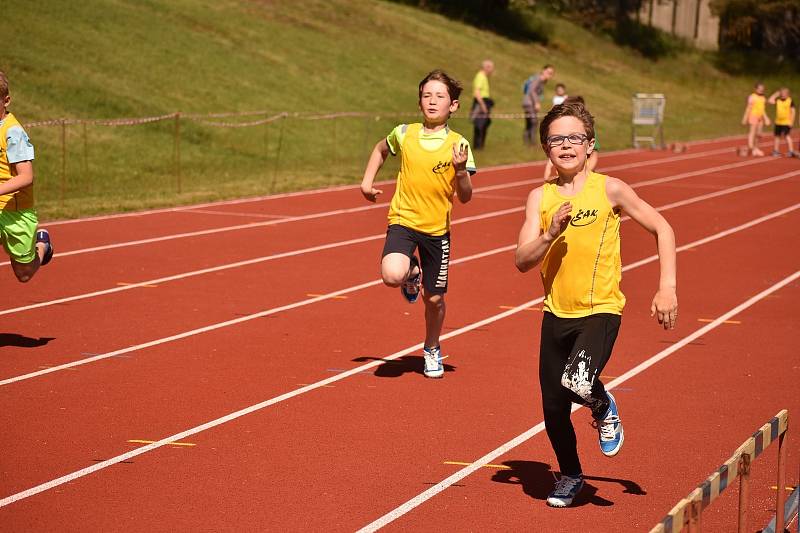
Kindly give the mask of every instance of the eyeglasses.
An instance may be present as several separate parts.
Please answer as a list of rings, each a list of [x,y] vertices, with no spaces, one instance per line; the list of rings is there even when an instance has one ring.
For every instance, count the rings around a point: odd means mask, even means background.
[[[561,146],[567,139],[571,145],[580,145],[587,141],[588,137],[584,134],[571,134],[569,135],[554,135],[546,138],[546,143],[548,147],[554,147]]]

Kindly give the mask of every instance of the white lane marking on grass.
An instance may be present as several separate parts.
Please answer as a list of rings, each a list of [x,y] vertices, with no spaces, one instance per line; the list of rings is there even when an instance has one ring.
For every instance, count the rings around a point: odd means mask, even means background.
[[[187,278],[260,263],[278,259],[296,256],[380,239],[384,237],[385,233],[373,235],[274,254],[241,261],[139,282],[132,283],[107,289],[7,309],[0,311],[0,316],[86,299],[102,296],[151,285],[155,285]],[[743,190],[768,184],[800,175],[800,171],[795,171],[706,194],[658,207],[657,210],[664,210]],[[453,225],[496,217],[523,211],[525,206],[515,207],[457,219],[452,222]],[[669,177],[653,180],[643,185],[635,184],[633,186],[644,186],[662,182]],[[705,171],[681,174],[681,179],[696,175]]]
[[[380,359],[364,364],[301,388],[283,394],[165,438],[143,447],[138,448],[117,456],[6,497],[0,500],[0,507],[3,507],[121,462],[231,421],[278,403],[331,384],[371,368],[421,349],[422,342]],[[539,297],[510,309],[442,335],[442,341],[457,336],[511,316],[543,301],[543,297]],[[780,211],[751,221],[747,223],[677,248],[679,252],[726,236],[791,211],[800,207],[800,202]],[[657,254],[623,267],[624,272],[657,260]],[[480,459],[489,464],[498,455],[489,454]],[[706,326],[698,331],[707,331],[719,324],[715,322]],[[618,385],[623,377],[628,380],[627,373],[608,385]],[[728,319],[733,314],[725,314],[718,318],[720,322]],[[516,246],[512,245],[503,248],[510,250]],[[481,255],[486,256],[495,252],[489,251]],[[532,429],[541,427],[538,431],[543,428],[543,423]],[[481,468],[473,462],[474,469]],[[516,442],[521,436],[510,442]],[[800,275],[798,271],[793,277]],[[524,442],[528,437],[519,441]]]
[[[374,521],[360,529],[357,533],[368,533],[376,531],[401,517],[476,471],[482,467],[494,461],[511,450],[524,443],[544,430],[544,421],[536,425],[486,454],[468,466],[463,468]],[[740,313],[766,297],[770,294],[777,291],[800,277],[800,270],[796,272],[721,315],[711,323],[701,328],[631,369],[609,383],[605,388],[612,389],[644,371],[703,335],[713,330],[730,318]],[[581,407],[575,403],[572,408],[573,413]]]

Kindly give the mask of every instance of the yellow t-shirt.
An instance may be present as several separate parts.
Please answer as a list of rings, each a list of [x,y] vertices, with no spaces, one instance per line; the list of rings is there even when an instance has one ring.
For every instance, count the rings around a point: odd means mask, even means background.
[[[473,83],[473,93],[478,90],[482,98],[490,98],[490,89],[488,77],[481,69],[474,78]]]
[[[33,147],[24,130],[13,114],[8,113],[0,123],[0,183],[6,182],[15,175],[11,168],[12,164],[33,159]],[[34,208],[33,184],[13,193],[0,196],[0,210],[9,211],[15,211]]]
[[[467,169],[471,174],[476,171],[473,156],[467,140],[447,127],[433,133],[425,133],[421,123],[407,125],[403,124],[396,127],[386,139],[392,154],[400,153],[402,159],[397,179],[397,188],[391,202],[388,217],[389,224],[398,224],[429,235],[445,235],[449,230],[453,195],[455,191],[455,171],[452,165],[452,148],[454,144],[462,145],[466,144],[468,151]]]
[[[792,115],[791,111],[794,106],[791,97],[787,97],[786,99],[776,99],[776,106],[775,125],[788,126],[792,126]]]
[[[547,182],[543,187],[539,221],[544,232],[549,227],[553,217],[562,203],[569,200],[572,204],[572,219],[564,232],[553,242],[545,256],[541,268],[541,275],[545,292],[544,309],[562,318],[578,318],[600,313],[622,314],[625,303],[625,297],[619,287],[621,275],[620,238],[620,216],[608,199],[605,188],[607,176],[590,172],[580,192],[575,197],[566,197],[559,193],[555,182]]]
[[[764,95],[760,95],[756,93],[752,93],[749,98],[749,102],[751,106],[750,111],[750,118],[759,118],[765,115],[765,111],[766,99]]]

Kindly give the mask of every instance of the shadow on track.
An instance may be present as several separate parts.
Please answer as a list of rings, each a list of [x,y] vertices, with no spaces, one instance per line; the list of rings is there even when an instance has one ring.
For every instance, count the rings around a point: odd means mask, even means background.
[[[492,476],[492,481],[500,483],[520,485],[524,493],[535,499],[544,501],[553,489],[556,477],[549,465],[541,462],[512,460],[501,463],[510,468],[499,470]],[[624,493],[642,496],[647,494],[636,482],[621,479],[584,475],[585,485],[572,506],[576,507],[589,504],[599,506],[613,506],[613,502],[598,495],[598,488],[591,483],[592,481],[618,483],[624,487]]]
[[[407,373],[423,374],[424,361],[422,356],[413,356],[407,355],[394,360],[387,360],[377,357],[367,356],[357,357],[351,361],[355,362],[384,361],[384,363],[376,367],[374,374],[376,377],[389,378],[397,378]],[[445,372],[454,372],[456,367],[445,363],[443,364]]]
[[[43,346],[56,338],[47,337],[33,338],[14,333],[0,333],[0,348],[9,346],[25,348],[33,348]]]

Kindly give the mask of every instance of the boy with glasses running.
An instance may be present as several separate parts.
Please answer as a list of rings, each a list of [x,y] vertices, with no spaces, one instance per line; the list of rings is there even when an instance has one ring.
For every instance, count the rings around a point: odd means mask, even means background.
[[[540,135],[542,146],[558,173],[558,177],[533,190],[527,200],[525,221],[520,232],[516,254],[516,267],[524,273],[540,263],[545,295],[541,334],[539,374],[546,431],[557,458],[561,476],[547,499],[548,506],[569,507],[584,485],[574,429],[570,416],[573,402],[589,407],[599,434],[599,447],[605,456],[615,456],[624,443],[624,432],[614,396],[606,390],[599,378],[610,357],[620,324],[625,298],[620,289],[621,270],[619,230],[622,210],[656,237],[660,266],[659,286],[651,305],[651,313],[666,330],[674,328],[677,317],[675,238],[671,226],[653,207],[638,197],[632,188],[618,179],[587,171],[586,162],[594,147],[594,120],[581,103],[569,102],[554,107],[541,122]]]

